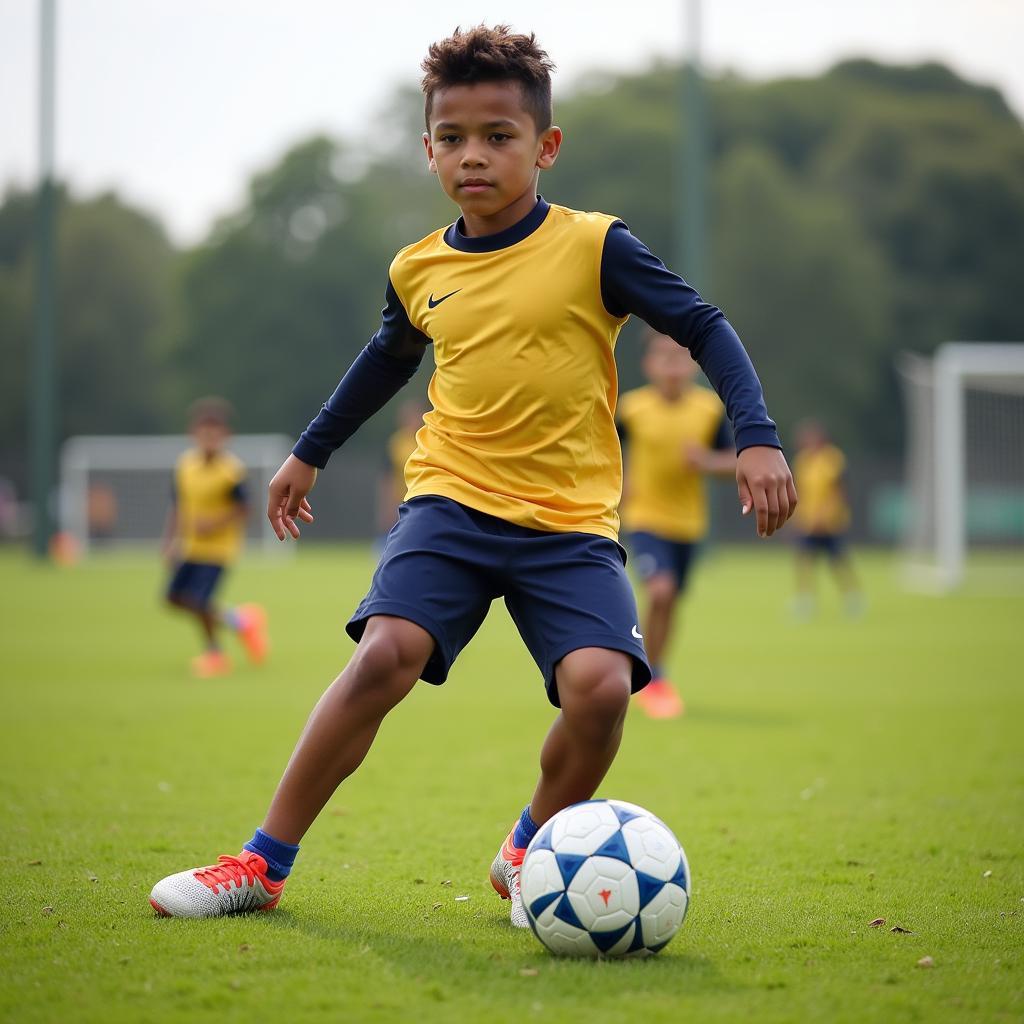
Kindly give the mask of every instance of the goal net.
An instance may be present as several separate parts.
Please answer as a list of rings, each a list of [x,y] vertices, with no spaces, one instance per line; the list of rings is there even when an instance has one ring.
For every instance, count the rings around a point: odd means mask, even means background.
[[[906,409],[906,579],[911,586],[942,591],[952,589],[965,581],[970,551],[972,568],[1002,582],[1024,586],[1024,344],[950,343],[940,347],[933,358],[904,353],[899,364]]]
[[[192,443],[187,435],[163,435],[155,436],[76,436],[62,446],[59,517],[61,530],[73,537],[83,552],[129,545],[155,545],[160,541],[171,502],[173,471],[178,458]],[[291,449],[289,438],[278,434],[233,435],[227,447],[246,465],[249,513],[246,531],[249,548],[278,551],[293,547],[279,544],[264,513],[264,498],[270,480]]]

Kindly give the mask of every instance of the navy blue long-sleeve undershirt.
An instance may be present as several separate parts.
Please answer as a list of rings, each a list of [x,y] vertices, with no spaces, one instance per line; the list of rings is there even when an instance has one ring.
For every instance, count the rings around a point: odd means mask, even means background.
[[[731,424],[737,452],[756,445],[781,447],[774,422],[768,416],[760,381],[738,336],[720,309],[703,301],[696,290],[671,271],[620,221],[612,225],[606,236],[601,265],[602,298],[606,309],[615,316],[637,315],[657,331],[669,336],[687,348],[723,401]]]
[[[773,421],[768,416],[760,383],[739,337],[719,309],[703,301],[695,290],[673,273],[619,220],[610,227],[605,238],[601,268],[602,302],[612,316],[637,315],[655,329],[687,347],[723,401],[732,427],[737,451],[756,445],[781,447]],[[381,327],[353,363],[315,419],[308,426],[293,449],[293,454],[306,463],[323,469],[333,451],[342,445],[363,423],[387,403],[414,375],[430,339],[412,325],[389,279]],[[509,235],[509,245],[522,239],[521,222],[500,235]],[[529,216],[537,229],[543,221],[536,208]]]

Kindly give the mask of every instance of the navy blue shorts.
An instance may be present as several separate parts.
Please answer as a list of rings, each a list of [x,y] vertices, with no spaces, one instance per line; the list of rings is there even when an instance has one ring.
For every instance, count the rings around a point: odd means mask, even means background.
[[[435,638],[435,648],[421,676],[427,683],[443,684],[458,655],[480,627],[493,600],[502,597],[526,645],[542,673],[550,702],[559,707],[554,667],[567,653],[588,646],[624,651],[633,658],[632,686],[635,693],[652,678],[639,630],[635,598],[624,568],[625,554],[616,542],[596,535],[540,531],[516,525],[438,496],[419,496],[399,506],[399,520],[390,532],[368,593],[346,626],[350,637],[359,642],[368,619],[376,614],[400,617],[418,624]]]
[[[841,559],[845,554],[846,543],[843,534],[820,534],[802,534],[799,539],[799,546],[809,554],[824,554],[832,560]]]
[[[697,543],[676,541],[645,531],[634,531],[630,536],[629,542],[633,557],[633,568],[643,581],[660,574],[671,574],[675,579],[680,592],[685,590],[692,565],[695,560],[699,547]]]
[[[214,591],[218,584],[224,569],[223,565],[190,562],[186,561],[179,564],[175,570],[167,588],[167,596],[183,600],[191,606],[204,611],[209,607]]]

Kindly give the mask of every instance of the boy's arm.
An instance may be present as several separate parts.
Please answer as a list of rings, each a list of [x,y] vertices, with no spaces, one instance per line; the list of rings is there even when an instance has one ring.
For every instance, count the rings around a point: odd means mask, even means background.
[[[709,475],[726,476],[735,474],[737,455],[727,417],[724,412],[710,447],[695,444],[688,447],[685,456],[687,464],[692,468]]]
[[[175,560],[177,553],[178,527],[177,498],[177,490],[176,485],[173,481],[171,487],[171,503],[166,517],[161,544],[161,556],[165,562],[170,564]]]
[[[208,536],[237,521],[244,521],[248,514],[248,501],[247,492],[244,481],[240,480],[231,487],[230,495],[232,503],[229,509],[217,515],[203,518],[196,525],[196,531],[199,536]]]
[[[408,382],[416,372],[430,339],[412,325],[389,279],[381,327],[353,363],[317,416],[309,425],[270,484],[267,513],[278,539],[284,540],[287,532],[297,539],[299,532],[296,517],[308,523],[314,519],[306,496],[315,483],[317,470],[324,468],[331,454]]]
[[[733,429],[737,452],[736,479],[744,515],[755,509],[759,536],[769,536],[786,522],[796,505],[796,492],[773,422],[768,416],[760,383],[738,336],[719,309],[703,301],[695,290],[670,271],[619,221],[610,226],[605,239],[601,268],[602,297],[606,309],[614,316],[638,315],[650,325],[688,348],[724,403]]]

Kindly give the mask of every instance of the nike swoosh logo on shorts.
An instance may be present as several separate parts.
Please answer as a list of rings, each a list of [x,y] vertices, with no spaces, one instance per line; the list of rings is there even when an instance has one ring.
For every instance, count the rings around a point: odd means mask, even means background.
[[[643,635],[638,631],[636,623],[632,628],[632,636],[637,639],[642,641]]]
[[[458,293],[462,288],[453,291],[435,300],[432,293],[428,298],[428,307],[432,309],[439,305],[447,299]]]

